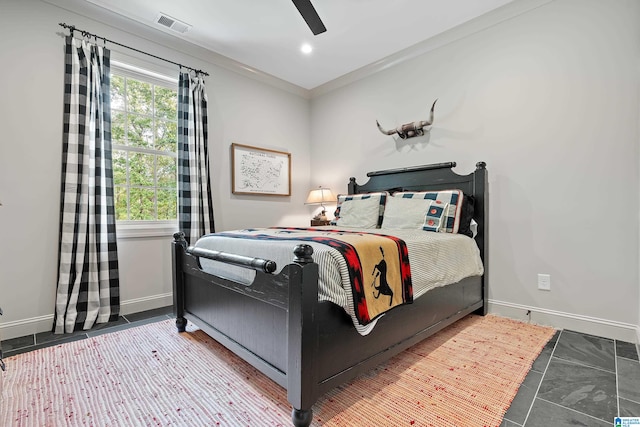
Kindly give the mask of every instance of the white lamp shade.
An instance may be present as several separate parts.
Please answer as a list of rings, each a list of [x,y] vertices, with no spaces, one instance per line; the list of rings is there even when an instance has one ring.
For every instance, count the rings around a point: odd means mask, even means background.
[[[336,197],[333,195],[332,191],[328,188],[323,188],[321,187],[317,189],[311,190],[305,203],[306,204],[322,204],[328,202],[332,202],[336,201]]]

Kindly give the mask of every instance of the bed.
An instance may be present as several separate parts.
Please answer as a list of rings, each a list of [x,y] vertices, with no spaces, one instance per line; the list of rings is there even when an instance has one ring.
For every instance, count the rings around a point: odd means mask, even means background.
[[[188,320],[287,390],[287,397],[292,406],[292,422],[295,427],[308,426],[312,420],[312,407],[318,398],[331,389],[369,370],[470,313],[486,314],[488,293],[488,229],[487,169],[484,162],[477,163],[475,171],[467,175],[460,175],[453,171],[455,162],[369,172],[367,183],[360,185],[351,177],[347,194],[354,195],[384,191],[395,192],[413,192],[458,189],[473,198],[473,219],[477,225],[474,237],[484,269],[482,275],[470,276],[448,285],[434,288],[411,303],[396,307],[376,319],[375,326],[364,335],[354,327],[353,319],[338,305],[330,301],[319,300],[319,265],[313,260],[313,247],[303,241],[294,245],[290,263],[279,269],[275,262],[266,258],[189,246],[181,233],[175,233],[172,247],[174,312],[178,330],[184,332]],[[209,273],[202,266],[206,259],[255,271],[255,277],[250,285]]]

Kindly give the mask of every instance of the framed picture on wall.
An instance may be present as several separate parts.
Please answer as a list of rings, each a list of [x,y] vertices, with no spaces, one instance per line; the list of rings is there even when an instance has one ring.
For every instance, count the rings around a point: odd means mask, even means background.
[[[283,196],[291,196],[291,157],[290,153],[233,143],[231,147],[232,163],[232,194],[253,194]]]

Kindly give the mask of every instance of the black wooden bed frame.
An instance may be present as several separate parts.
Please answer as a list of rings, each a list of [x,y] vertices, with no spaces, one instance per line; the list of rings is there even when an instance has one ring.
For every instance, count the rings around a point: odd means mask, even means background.
[[[287,397],[293,407],[292,420],[295,427],[308,426],[312,420],[312,406],[318,398],[333,388],[371,369],[470,313],[487,314],[488,214],[487,173],[484,162],[477,163],[475,172],[461,176],[451,170],[457,165],[452,162],[367,173],[369,180],[364,186],[351,177],[348,189],[350,194],[390,190],[416,191],[458,188],[475,197],[474,219],[478,223],[476,239],[485,268],[484,276],[467,278],[457,283],[432,290],[411,304],[396,307],[380,319],[370,334],[362,337],[355,329],[351,319],[342,308],[332,303],[318,300],[318,265],[313,262],[311,246],[299,245],[295,247],[293,261],[274,276],[275,264],[270,261],[186,246],[183,233],[176,233],[172,248],[174,312],[178,330],[183,332],[188,320],[287,390]],[[199,256],[258,270],[252,284],[247,286],[206,273],[200,267]]]

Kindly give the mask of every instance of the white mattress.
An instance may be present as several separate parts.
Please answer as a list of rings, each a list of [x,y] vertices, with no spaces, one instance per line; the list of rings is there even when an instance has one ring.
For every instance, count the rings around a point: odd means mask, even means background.
[[[484,270],[475,240],[463,235],[427,232],[420,230],[399,230],[377,229],[367,230],[342,227],[346,230],[392,235],[405,241],[408,251],[412,277],[414,300],[432,289],[457,282],[467,277],[482,275]],[[376,324],[375,320],[367,325],[360,325],[355,315],[348,271],[344,259],[337,250],[325,245],[313,242],[303,242],[311,245],[314,250],[313,259],[319,266],[319,300],[332,302],[344,308],[351,317],[358,332],[363,335],[368,334]],[[294,259],[293,249],[297,242],[292,240],[286,241],[258,241],[219,236],[214,234],[203,237],[196,242],[195,247],[272,260],[277,263],[277,273]],[[206,272],[245,284],[250,284],[255,276],[255,271],[202,258],[200,263]],[[324,228],[337,230],[336,226],[316,227],[319,231]],[[249,232],[242,230],[238,230],[233,233]]]

